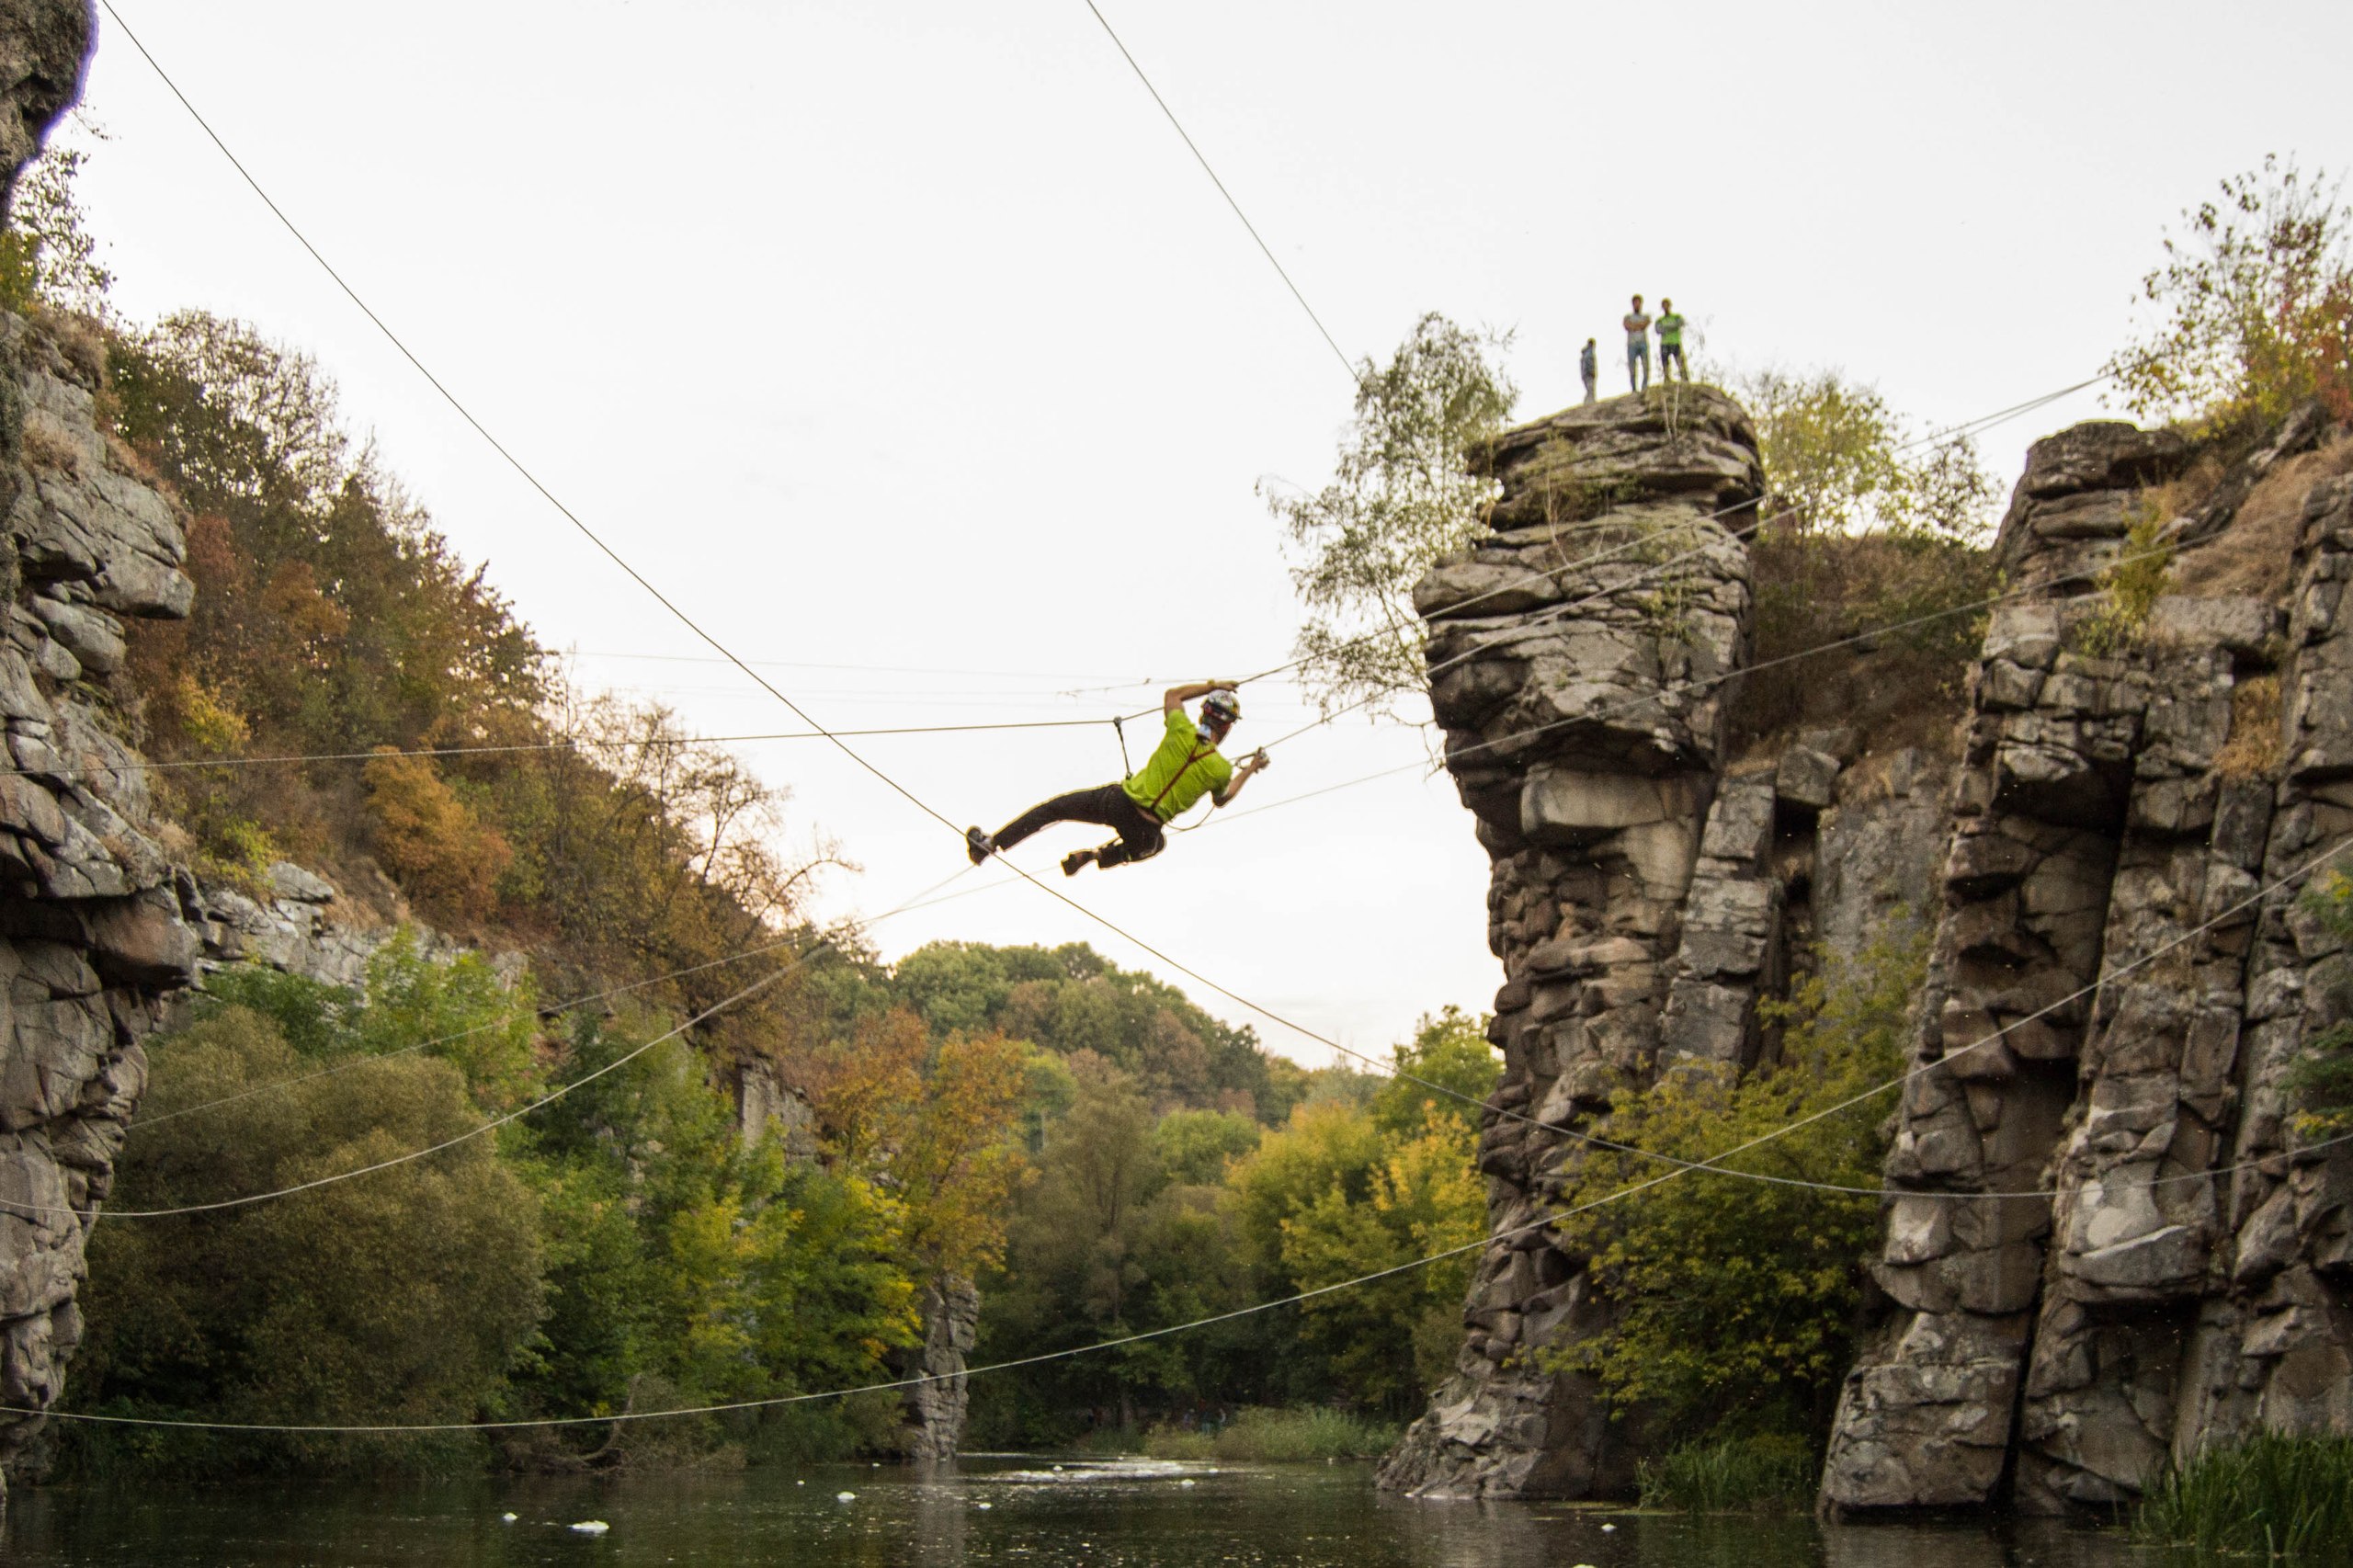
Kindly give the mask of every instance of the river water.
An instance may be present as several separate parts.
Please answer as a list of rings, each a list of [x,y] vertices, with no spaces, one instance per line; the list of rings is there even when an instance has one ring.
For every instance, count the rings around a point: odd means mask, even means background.
[[[970,1458],[952,1472],[858,1466],[553,1481],[532,1479],[387,1484],[270,1484],[198,1489],[120,1486],[20,1491],[0,1532],[0,1559],[11,1568],[695,1568],[1005,1565],[1008,1568],[2155,1568],[2174,1557],[2131,1548],[2119,1534],[2039,1524],[1823,1528],[1804,1519],[1699,1519],[1557,1506],[1413,1502],[1375,1492],[1370,1465],[1250,1466],[1023,1458]]]

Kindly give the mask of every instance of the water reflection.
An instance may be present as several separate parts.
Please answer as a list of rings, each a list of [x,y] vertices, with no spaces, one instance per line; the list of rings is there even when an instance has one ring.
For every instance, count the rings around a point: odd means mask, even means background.
[[[177,1491],[150,1486],[23,1493],[0,1530],[0,1554],[12,1568],[718,1568],[787,1562],[826,1568],[2120,1568],[2152,1564],[2112,1535],[2041,1525],[1819,1528],[1807,1519],[1695,1520],[1564,1506],[1418,1502],[1375,1493],[1367,1466],[1259,1467],[991,1457],[933,1469],[813,1468],[798,1471],[485,1481],[390,1486],[268,1485]],[[609,1522],[608,1533],[587,1536],[568,1527],[590,1518]]]

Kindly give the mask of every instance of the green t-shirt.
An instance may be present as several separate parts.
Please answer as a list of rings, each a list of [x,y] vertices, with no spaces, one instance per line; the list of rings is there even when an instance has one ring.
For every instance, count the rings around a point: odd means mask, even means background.
[[[1233,776],[1233,767],[1210,742],[1200,739],[1193,721],[1181,706],[1169,711],[1164,738],[1142,769],[1123,781],[1123,790],[1132,801],[1163,822],[1170,821],[1194,805],[1204,793],[1222,790]]]
[[[1679,313],[1670,312],[1656,318],[1656,328],[1659,340],[1662,345],[1679,345],[1686,319]]]

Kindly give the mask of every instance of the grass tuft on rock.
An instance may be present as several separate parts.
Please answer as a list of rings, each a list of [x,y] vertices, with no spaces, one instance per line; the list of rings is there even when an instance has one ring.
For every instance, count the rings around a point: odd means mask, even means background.
[[[2268,1561],[2292,1563],[2353,1562],[2353,1437],[2262,1434],[2238,1444],[2208,1451],[2165,1477],[2148,1495],[2134,1518],[2134,1534],[2148,1543],[2188,1545],[2204,1552],[2258,1555]]]

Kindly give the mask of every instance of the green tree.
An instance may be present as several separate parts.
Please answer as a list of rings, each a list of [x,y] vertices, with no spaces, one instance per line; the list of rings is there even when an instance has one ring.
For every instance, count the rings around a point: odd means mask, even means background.
[[[2319,170],[2307,179],[2293,160],[2268,155],[2259,168],[2221,180],[2218,199],[2184,211],[2185,233],[2164,239],[2165,261],[2143,277],[2140,297],[2148,312],[2138,336],[2107,363],[2128,408],[2142,417],[2198,419],[2226,437],[2254,434],[2307,398],[2320,397],[2338,421],[2353,419],[2353,210],[2339,202],[2341,185]]]
[[[1152,1131],[1154,1153],[1172,1180],[1181,1184],[1212,1187],[1221,1181],[1228,1163],[1257,1147],[1263,1130],[1253,1119],[1237,1113],[1213,1110],[1177,1110],[1163,1116]]]
[[[432,1157],[260,1206],[102,1226],[92,1235],[85,1312],[92,1333],[77,1369],[74,1396],[81,1407],[253,1422],[463,1422],[498,1411],[543,1306],[537,1207],[531,1189],[500,1161],[494,1140],[481,1137]],[[234,1006],[221,1008],[156,1051],[146,1108],[154,1119],[124,1147],[113,1202],[128,1209],[171,1208],[277,1189],[391,1158],[478,1126],[481,1115],[453,1064],[419,1054],[373,1064],[365,1076],[297,1077],[308,1065],[267,1017]],[[305,1436],[233,1441],[180,1435],[142,1439],[148,1459],[188,1472],[256,1464],[343,1470],[406,1463],[466,1446]],[[170,1116],[200,1101],[223,1101],[199,1116]],[[224,1099],[291,1078],[273,1093]]]
[[[1194,1004],[1182,991],[1142,972],[1121,970],[1083,943],[1051,949],[938,941],[917,949],[900,960],[880,989],[911,1007],[937,1032],[995,1030],[1063,1056],[1088,1051],[1124,1071],[1155,1106],[1241,1110],[1266,1121],[1279,1120],[1303,1090],[1302,1077],[1294,1065],[1266,1051],[1252,1029],[1226,1025]]]
[[[1617,1409],[1648,1406],[1670,1435],[1687,1437],[1728,1426],[1824,1434],[1838,1383],[1851,1359],[1853,1322],[1878,1232],[1877,1200],[1693,1171],[1644,1189],[1631,1202],[1600,1201],[1660,1174],[1655,1162],[1596,1147],[1586,1151],[1561,1193],[1561,1234],[1618,1310],[1611,1327],[1551,1354],[1553,1363],[1594,1371]],[[1915,925],[1890,933],[1856,960],[1800,981],[1780,1014],[1787,1024],[1778,1063],[1742,1079],[1705,1063],[1675,1068],[1651,1087],[1620,1094],[1601,1132],[1632,1147],[1693,1161],[1709,1160],[1884,1083],[1900,1066],[1927,953],[1926,932]],[[1727,1169],[1835,1185],[1876,1187],[1884,1153],[1881,1109],[1865,1104],[1822,1119],[1723,1162]]]
[[[1517,399],[1517,390],[1492,357],[1508,347],[1509,336],[1474,335],[1433,312],[1424,316],[1383,368],[1368,358],[1359,369],[1353,426],[1342,440],[1331,483],[1313,494],[1259,486],[1299,562],[1291,574],[1307,615],[1296,643],[1305,679],[1328,710],[1361,702],[1381,707],[1425,687],[1424,628],[1411,603],[1411,586],[1438,558],[1464,544],[1477,529],[1483,506],[1497,494],[1494,482],[1469,474],[1465,457],[1472,445],[1500,431]]]
[[[1876,533],[1981,542],[1988,530],[1995,486],[1967,437],[1931,443],[1918,441],[1879,391],[1830,369],[1802,372],[1769,369],[1736,379],[1735,391],[1754,420],[1768,492],[1764,512],[1768,528],[1803,534]]]
[[[1426,1015],[1419,1022],[1412,1043],[1393,1048],[1393,1072],[1376,1092],[1371,1105],[1376,1122],[1392,1137],[1419,1137],[1423,1123],[1432,1116],[1449,1116],[1476,1132],[1483,1103],[1500,1080],[1503,1061],[1485,1035],[1489,1020],[1449,1005],[1435,1015]]]
[[[525,1392],[537,1411],[598,1414],[650,1404],[755,1399],[880,1376],[886,1353],[916,1338],[904,1204],[859,1176],[788,1164],[776,1140],[741,1140],[730,1098],[710,1084],[706,1061],[682,1038],[620,1062],[660,1029],[657,1017],[579,1020],[567,1052],[580,1088],[532,1113],[526,1163],[550,1215],[549,1278],[554,1301]]]
[[[1428,1256],[1468,1246],[1485,1234],[1485,1184],[1475,1169],[1476,1125],[1453,1113],[1430,1108],[1417,1130],[1386,1139],[1360,1197],[1351,1198],[1345,1179],[1336,1179],[1282,1221],[1281,1265],[1297,1290],[1311,1290],[1399,1267]],[[1401,1415],[1413,1411],[1450,1369],[1460,1336],[1460,1313],[1476,1254],[1467,1252],[1438,1264],[1410,1269],[1305,1302],[1306,1337],[1328,1354],[1337,1384],[1358,1402]]]
[[[87,156],[85,150],[62,142],[53,132],[51,141],[20,174],[10,197],[6,228],[0,230],[0,306],[21,314],[39,306],[103,320],[108,313],[108,294],[115,278],[98,258],[97,240],[89,233],[75,186]],[[69,119],[73,130],[98,141],[107,136],[85,106],[75,108]]]

